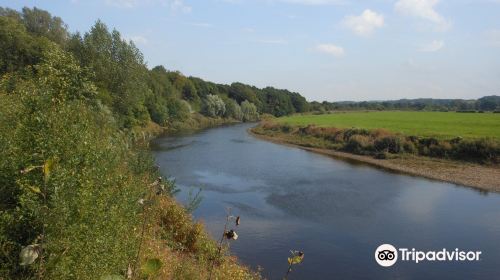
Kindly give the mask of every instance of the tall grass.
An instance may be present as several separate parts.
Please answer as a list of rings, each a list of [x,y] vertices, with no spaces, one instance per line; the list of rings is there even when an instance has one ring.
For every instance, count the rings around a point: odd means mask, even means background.
[[[416,155],[459,160],[483,163],[491,163],[495,164],[500,162],[500,141],[492,138],[484,138],[464,139],[460,137],[450,138],[440,138],[421,136],[412,136],[396,133],[382,129],[371,129],[319,127],[314,125],[302,126],[293,126],[287,123],[265,122],[258,127],[253,131],[258,133],[267,134],[280,134],[287,135],[298,138],[305,145],[310,144],[317,140],[323,141],[322,144],[326,147],[357,154],[370,155],[380,158],[384,158],[389,155],[406,154],[412,154]]]

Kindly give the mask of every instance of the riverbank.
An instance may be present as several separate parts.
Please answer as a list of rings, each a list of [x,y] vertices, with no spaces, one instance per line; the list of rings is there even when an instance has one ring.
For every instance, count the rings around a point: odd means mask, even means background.
[[[143,266],[151,260],[160,260],[163,264],[155,274],[156,279],[262,279],[259,274],[240,262],[236,257],[230,255],[225,247],[220,253],[217,242],[208,234],[203,223],[195,221],[189,212],[171,195],[157,195],[154,187],[148,190],[150,199],[145,202],[143,215],[144,223],[142,230],[137,232],[141,237],[144,248],[139,255],[139,263]],[[239,123],[237,120],[225,118],[210,118],[194,112],[189,119],[183,122],[175,122],[166,127],[160,126],[152,122],[145,126],[135,128],[132,133],[134,138],[145,145],[146,151],[150,153],[149,141],[158,137],[180,133],[185,131],[194,132],[205,129]],[[166,181],[166,185],[175,190],[175,182]]]
[[[344,152],[322,147],[315,147],[313,141],[301,141],[284,133],[263,134],[262,132],[253,128],[248,130],[251,135],[260,139],[290,146],[321,154],[345,160],[367,164],[394,172],[398,172],[414,176],[424,177],[429,179],[442,181],[473,188],[483,191],[500,192],[500,167],[497,165],[485,165],[432,158],[409,155],[399,156],[394,158],[378,159],[365,155],[360,155]]]

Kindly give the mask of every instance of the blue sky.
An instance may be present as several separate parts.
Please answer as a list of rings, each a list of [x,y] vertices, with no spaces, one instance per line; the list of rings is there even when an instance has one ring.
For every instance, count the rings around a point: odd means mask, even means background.
[[[243,82],[261,87],[272,86],[299,92],[311,100],[377,100],[426,97],[439,98],[473,98],[500,93],[500,0],[236,0],[48,0],[42,1],[0,0],[0,6],[19,9],[25,6],[41,8],[63,18],[71,30],[86,32],[98,18],[121,32],[124,37],[134,41],[144,54],[149,66],[163,65],[168,69],[220,83]]]

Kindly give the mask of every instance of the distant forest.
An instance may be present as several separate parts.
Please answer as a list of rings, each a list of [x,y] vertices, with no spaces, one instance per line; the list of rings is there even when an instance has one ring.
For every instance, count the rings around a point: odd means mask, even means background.
[[[337,102],[310,102],[310,110],[319,112],[341,110],[403,110],[426,111],[455,111],[464,112],[487,111],[500,111],[500,96],[486,96],[475,100],[451,99],[434,99],[430,98],[410,99],[404,99],[388,101],[369,101],[355,102],[351,101]]]

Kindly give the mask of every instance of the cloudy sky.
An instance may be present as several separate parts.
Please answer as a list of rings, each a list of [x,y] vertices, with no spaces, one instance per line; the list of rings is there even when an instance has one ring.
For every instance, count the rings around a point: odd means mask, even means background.
[[[424,97],[443,98],[473,98],[500,93],[500,0],[237,0],[42,0],[36,1],[14,0],[0,0],[1,6],[19,9],[25,6],[42,8],[63,18],[72,31],[86,31],[99,18],[110,27],[118,29],[124,37],[134,41],[143,52],[150,68],[160,64],[171,70],[179,70],[185,74],[221,83],[239,81],[261,87],[272,86],[299,92],[311,100],[375,100]]]

